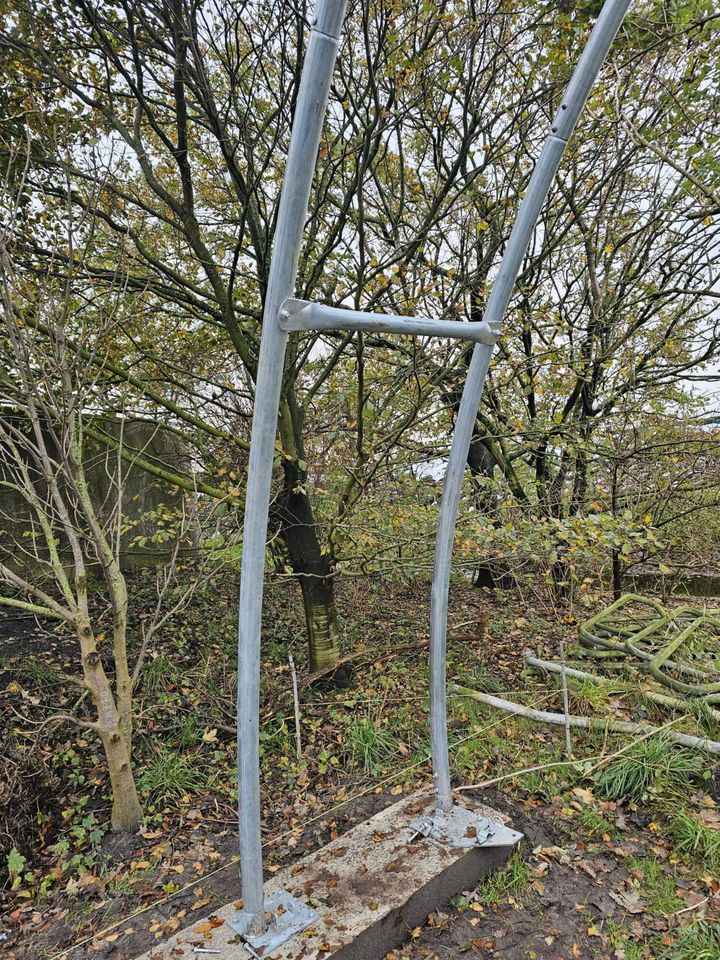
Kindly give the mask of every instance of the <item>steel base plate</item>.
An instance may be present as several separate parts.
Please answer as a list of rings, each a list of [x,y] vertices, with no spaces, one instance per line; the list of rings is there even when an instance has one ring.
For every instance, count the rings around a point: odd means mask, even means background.
[[[234,917],[228,921],[230,927],[238,933],[251,954],[257,957],[266,956],[279,947],[293,936],[304,931],[319,920],[318,913],[286,891],[282,890],[264,901],[264,913],[271,914],[272,918],[265,931],[258,934],[247,933],[252,920],[252,915],[244,911],[238,911]]]
[[[409,827],[413,833],[410,843],[419,836],[428,837],[443,845],[453,848],[487,847],[487,848],[513,846],[522,838],[522,834],[507,827],[499,822],[482,816],[460,805],[454,805],[447,811],[436,810],[432,815],[424,815],[411,822]]]

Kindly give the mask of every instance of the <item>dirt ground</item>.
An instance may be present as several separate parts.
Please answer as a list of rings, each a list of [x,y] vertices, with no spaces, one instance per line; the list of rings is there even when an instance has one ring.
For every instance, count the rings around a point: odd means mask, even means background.
[[[77,703],[77,692],[64,689],[61,672],[72,669],[73,643],[43,623],[0,615],[0,710],[6,728],[0,754],[7,785],[3,844],[18,846],[27,861],[14,885],[6,881],[0,930],[1,955],[9,960],[131,960],[159,941],[239,897],[234,782],[233,691],[234,595],[220,606],[215,595],[190,619],[177,624],[156,657],[180,659],[184,670],[141,690],[139,706],[145,721],[136,763],[157,773],[169,755],[177,764],[164,781],[140,779],[149,820],[138,836],[120,838],[107,832],[107,788],[102,757],[83,733],[44,725],[49,710]],[[712,925],[720,915],[720,882],[674,851],[663,812],[598,800],[587,783],[566,783],[552,772],[540,782],[520,778],[477,793],[480,800],[506,813],[525,837],[520,854],[503,874],[434,912],[390,958],[502,957],[506,960],[665,960],[664,950],[689,922],[704,917]],[[271,598],[275,646],[270,646],[263,702],[264,725],[274,736],[264,748],[266,867],[273,872],[428,781],[425,653],[422,644],[427,585],[414,583],[382,588],[382,600],[357,590],[344,603],[363,614],[347,626],[361,632],[367,656],[357,662],[353,687],[337,691],[302,689],[304,760],[294,764],[294,741],[285,721],[292,714],[286,656],[301,628],[296,598],[282,592]],[[500,686],[557,706],[557,691],[522,676],[522,650],[530,641],[541,653],[563,635],[569,645],[576,629],[574,616],[486,597],[468,587],[454,589],[450,623],[464,626],[450,643],[450,677],[471,684],[492,675]],[[450,724],[459,779],[472,784],[562,753],[562,734],[452,704]],[[688,808],[720,827],[715,800],[701,789],[684,799]],[[354,723],[362,712],[387,739],[361,741]],[[170,790],[189,765],[208,771],[206,779]],[[476,637],[465,625],[479,615],[491,625]],[[227,611],[214,633],[208,609]],[[581,754],[598,748],[579,737],[574,746]],[[402,652],[387,654],[389,636]],[[720,960],[719,948],[701,959]],[[691,954],[677,954],[678,960],[701,960]],[[187,726],[199,714],[199,727]]]
[[[661,935],[672,931],[683,918],[679,911],[706,906],[708,896],[720,910],[717,884],[702,885],[678,879],[676,890],[683,902],[676,917],[651,916],[635,891],[636,880],[626,861],[648,856],[666,862],[670,846],[659,835],[647,830],[647,818],[619,809],[610,812],[622,829],[612,839],[590,834],[573,820],[582,803],[562,808],[561,801],[544,805],[532,799],[520,802],[495,791],[485,791],[482,800],[512,817],[513,825],[525,834],[520,853],[529,873],[529,884],[517,894],[509,892],[496,903],[486,904],[482,887],[435,911],[423,928],[411,931],[407,945],[387,958],[435,958],[451,960],[467,956],[501,957],[505,960],[570,960],[576,958],[619,960],[628,955],[614,944],[611,927],[625,927],[641,944],[646,934]],[[37,956],[96,957],[105,960],[131,960],[174,930],[182,928],[240,895],[236,865],[230,865],[159,903],[138,908],[144,911],[70,951],[61,948],[73,932],[57,915],[43,924],[41,907],[29,907],[9,919],[4,954],[9,960],[27,960]],[[304,833],[296,847],[279,851],[275,864],[301,859],[302,855],[397,799],[387,793],[367,798]],[[105,930],[119,920],[128,904],[124,901],[107,906],[102,918]],[[79,895],[89,911],[98,909],[94,893]],[[234,853],[235,837],[227,836],[225,845],[228,858]],[[131,843],[114,854],[132,859]],[[22,932],[26,922],[29,935],[26,942]],[[650,951],[639,956],[655,957]]]

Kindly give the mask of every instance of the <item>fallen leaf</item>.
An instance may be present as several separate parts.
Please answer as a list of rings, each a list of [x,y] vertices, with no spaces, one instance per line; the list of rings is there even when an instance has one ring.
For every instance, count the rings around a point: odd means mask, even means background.
[[[204,934],[209,932],[216,928],[224,925],[224,921],[215,916],[210,916],[208,920],[200,924],[198,927],[194,928],[194,933]]]
[[[613,891],[609,891],[609,896],[627,912],[633,914],[643,913],[646,909],[646,905],[636,889],[632,889],[617,892]]]

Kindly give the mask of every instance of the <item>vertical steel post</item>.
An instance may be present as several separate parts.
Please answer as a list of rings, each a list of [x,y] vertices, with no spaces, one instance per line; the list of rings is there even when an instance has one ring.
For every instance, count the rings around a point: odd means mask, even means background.
[[[477,344],[474,349],[458,414],[448,461],[438,527],[431,596],[430,639],[430,708],[433,767],[437,812],[447,812],[452,806],[447,734],[446,701],[446,633],[449,584],[454,536],[465,467],[475,421],[493,349],[492,345]],[[606,0],[556,115],[524,196],[493,286],[483,319],[498,332],[529,242],[566,145],[604,59],[630,5],[630,0]]]
[[[261,816],[259,772],[259,696],[261,619],[271,478],[287,336],[279,323],[279,309],[284,299],[293,296],[298,263],[316,159],[345,9],[345,0],[318,0],[304,63],[280,203],[263,318],[246,496],[239,609],[237,717],[240,858],[243,910],[252,916],[250,932],[255,933],[263,929],[263,880],[260,820]]]

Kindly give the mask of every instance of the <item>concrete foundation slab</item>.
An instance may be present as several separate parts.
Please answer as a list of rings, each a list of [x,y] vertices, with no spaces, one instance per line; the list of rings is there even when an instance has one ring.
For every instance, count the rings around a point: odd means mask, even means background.
[[[299,861],[277,872],[265,885],[265,894],[268,899],[287,891],[313,908],[319,916],[311,926],[276,949],[262,954],[263,960],[327,960],[381,960],[389,950],[401,945],[413,928],[424,923],[428,915],[462,891],[474,887],[483,876],[501,867],[521,837],[498,812],[463,798],[460,802],[465,809],[494,821],[492,845],[450,848],[410,827],[420,818],[433,816],[433,791],[427,790],[411,794]],[[140,960],[200,960],[216,957],[220,960],[246,960],[253,955],[229,924],[239,915],[237,904],[231,903],[147,952]]]

